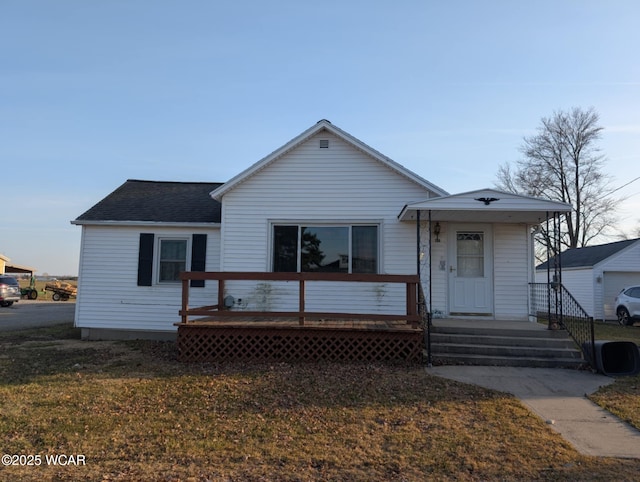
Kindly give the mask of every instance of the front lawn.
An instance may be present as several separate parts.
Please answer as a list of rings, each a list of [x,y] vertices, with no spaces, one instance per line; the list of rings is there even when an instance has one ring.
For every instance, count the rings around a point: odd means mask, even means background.
[[[81,342],[75,329],[65,324],[51,329],[0,333],[0,439],[4,454],[40,456],[41,465],[0,467],[0,480],[125,480],[194,481],[283,480],[363,480],[633,480],[640,471],[640,461],[581,456],[553,430],[510,395],[430,376],[421,366],[342,364],[231,363],[186,365],[176,362],[173,343],[145,342]],[[46,456],[73,456],[77,465],[48,466]]]
[[[615,322],[595,322],[595,336],[596,340],[608,340],[612,341],[623,340],[632,341],[637,344],[640,344],[640,324],[633,326],[622,326]]]

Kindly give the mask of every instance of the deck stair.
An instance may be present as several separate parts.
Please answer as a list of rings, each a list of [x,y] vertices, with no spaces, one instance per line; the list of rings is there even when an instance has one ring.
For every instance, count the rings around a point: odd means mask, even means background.
[[[525,322],[491,322],[468,320],[435,320],[431,332],[432,359],[435,365],[468,365],[564,368],[580,368],[586,365],[581,352],[565,330],[549,330],[543,325]]]

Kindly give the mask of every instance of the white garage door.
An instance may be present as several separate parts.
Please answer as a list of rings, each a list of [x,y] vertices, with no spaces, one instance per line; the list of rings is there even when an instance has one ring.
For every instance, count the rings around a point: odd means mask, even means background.
[[[603,309],[604,307],[604,316],[606,320],[612,320],[616,319],[614,300],[618,293],[625,287],[631,285],[640,285],[640,273],[636,272],[604,272],[603,288],[604,298]]]

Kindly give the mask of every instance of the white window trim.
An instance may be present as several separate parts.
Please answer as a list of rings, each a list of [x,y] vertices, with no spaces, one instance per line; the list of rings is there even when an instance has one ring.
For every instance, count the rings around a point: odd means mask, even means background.
[[[162,241],[186,241],[185,271],[189,271],[191,264],[191,236],[156,236],[156,241],[154,249],[154,263],[153,268],[154,272],[153,277],[155,285],[164,286],[174,286],[182,281],[178,280],[168,280],[160,281],[160,275],[161,251],[161,245]]]
[[[377,270],[375,274],[382,274],[382,255],[383,251],[382,246],[383,221],[378,219],[372,220],[339,220],[335,221],[319,220],[278,220],[268,220],[269,237],[268,235],[268,256],[266,268],[268,272],[273,272],[274,266],[274,227],[285,225],[298,227],[297,266],[297,272],[301,273],[301,258],[300,254],[301,244],[301,238],[300,233],[302,227],[348,227],[349,259],[349,264],[348,273],[352,274],[352,226],[375,226],[377,229]]]

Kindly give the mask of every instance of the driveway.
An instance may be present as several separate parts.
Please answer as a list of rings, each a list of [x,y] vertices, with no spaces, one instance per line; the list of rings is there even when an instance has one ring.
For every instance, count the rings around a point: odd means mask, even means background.
[[[21,300],[10,307],[4,308],[0,308],[0,331],[7,331],[48,326],[54,325],[66,322],[73,322],[75,311],[75,302],[71,301],[62,302],[29,300]]]

